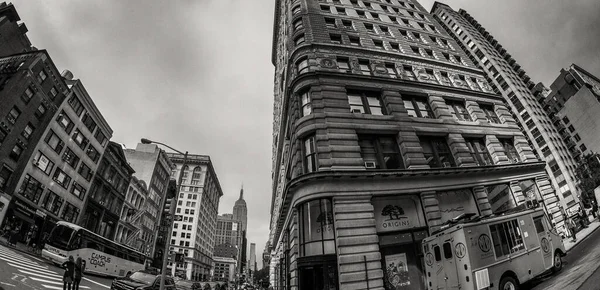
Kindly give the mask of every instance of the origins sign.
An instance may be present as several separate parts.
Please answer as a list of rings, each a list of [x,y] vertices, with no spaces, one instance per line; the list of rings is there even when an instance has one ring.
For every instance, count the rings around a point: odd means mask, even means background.
[[[372,201],[376,223],[377,232],[387,232],[403,230],[426,226],[424,217],[422,212],[420,209],[420,202],[417,197],[409,196],[396,197],[374,198]]]

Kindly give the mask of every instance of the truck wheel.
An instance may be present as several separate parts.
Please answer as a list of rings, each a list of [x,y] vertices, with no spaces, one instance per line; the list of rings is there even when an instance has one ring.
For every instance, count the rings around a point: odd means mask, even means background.
[[[519,285],[517,281],[513,278],[509,276],[505,276],[507,277],[503,277],[500,281],[499,288],[499,290],[517,290],[519,289]]]
[[[561,254],[557,251],[556,251],[554,255],[554,264],[552,270],[555,273],[560,271],[561,270],[563,265],[562,260]]]

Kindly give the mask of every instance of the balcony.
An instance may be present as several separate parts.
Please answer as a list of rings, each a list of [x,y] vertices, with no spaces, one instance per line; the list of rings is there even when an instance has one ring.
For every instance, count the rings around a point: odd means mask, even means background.
[[[576,144],[573,140],[569,138],[566,142],[567,148],[569,148],[569,149],[576,146]]]

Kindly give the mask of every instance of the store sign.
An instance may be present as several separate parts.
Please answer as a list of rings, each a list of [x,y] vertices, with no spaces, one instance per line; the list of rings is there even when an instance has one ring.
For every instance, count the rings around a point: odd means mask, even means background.
[[[436,195],[441,214],[441,222],[443,223],[460,215],[464,213],[471,213],[478,214],[478,209],[472,193],[470,189],[460,189],[458,190],[439,192]]]
[[[413,228],[426,226],[424,217],[420,209],[418,197],[411,197],[379,198],[374,198],[372,202],[374,207],[376,224],[376,228],[378,232],[386,232],[404,230]]]

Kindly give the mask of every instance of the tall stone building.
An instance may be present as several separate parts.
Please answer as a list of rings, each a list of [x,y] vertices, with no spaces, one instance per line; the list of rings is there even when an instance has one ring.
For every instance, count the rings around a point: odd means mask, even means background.
[[[556,125],[561,138],[566,141],[567,147],[569,151],[573,156],[576,162],[581,162],[583,155],[594,153],[600,153],[600,119],[598,115],[600,111],[600,78],[593,75],[576,64],[573,64],[567,68],[562,69],[557,77],[550,86],[549,90],[538,83],[539,90],[536,94],[542,103],[545,110]]]
[[[0,56],[6,56],[35,50],[32,45],[26,34],[28,30],[25,24],[21,22],[20,17],[13,4],[2,2],[0,5],[0,49]]]
[[[273,156],[273,192],[270,242],[274,247],[271,263],[271,284],[277,289],[393,289],[410,282],[410,289],[425,289],[421,240],[452,218],[464,213],[487,216],[523,206],[527,200],[540,200],[555,193],[544,170],[545,164],[536,157],[501,95],[495,92],[486,78],[486,73],[476,66],[455,41],[417,1],[395,1],[380,2],[349,0],[309,1],[305,0],[282,1],[276,0],[272,61],[275,66]],[[405,264],[408,272],[400,282],[388,276],[387,268],[393,264]],[[555,204],[549,203],[552,211],[557,211]]]
[[[239,245],[239,239],[241,232],[240,227],[240,222],[233,219],[233,214],[224,214],[222,215],[218,215],[217,219],[217,223],[215,237],[215,245],[227,244],[235,246]]]
[[[240,194],[239,198],[235,203],[233,209],[233,219],[239,222],[238,229],[239,234],[237,243],[239,250],[237,265],[237,270],[239,275],[243,275],[247,270],[247,257],[246,253],[247,249],[245,247],[247,246],[244,241],[246,240],[247,224],[247,206],[243,196],[244,193],[243,186],[240,190]]]
[[[248,262],[248,268],[251,273],[253,273],[257,270],[256,267],[256,244],[254,243],[250,243],[249,257]]]
[[[186,165],[183,168],[183,154],[168,153],[169,158],[175,166],[172,176],[178,178],[181,171],[183,175],[175,216],[182,216],[181,221],[174,222],[171,244],[172,250],[184,254],[185,262],[176,264],[176,270],[183,272],[188,280],[206,280],[210,278],[214,261],[213,256],[215,244],[219,201],[223,194],[217,175],[210,157],[205,155],[188,154]],[[169,268],[173,267],[173,263],[169,262]]]
[[[171,169],[173,165],[165,152],[154,144],[146,144],[138,143],[136,149],[124,149],[125,156],[131,167],[135,170],[134,177],[146,185],[148,194],[145,200],[145,205],[143,209],[146,213],[140,214],[140,218],[145,217],[142,221],[146,227],[152,228],[153,232],[149,238],[151,239],[150,245],[151,249],[147,249],[148,256],[152,258],[155,266],[162,265],[162,251],[158,252],[156,246],[158,235],[154,234],[158,231],[161,220],[161,214],[167,192],[169,186]]]
[[[549,210],[558,226],[563,226],[563,214],[576,211],[580,207],[579,198],[581,191],[577,185],[575,173],[576,164],[568,145],[557,129],[554,124],[557,120],[556,116],[551,118],[536,97],[536,85],[516,61],[499,42],[466,11],[462,9],[457,12],[447,5],[436,2],[432,8],[431,13],[444,29],[455,39],[471,60],[485,72],[490,83],[494,85],[504,98],[522,132],[529,139],[529,145],[539,157],[546,162],[546,169],[552,186],[557,189],[557,194],[548,196],[545,202],[548,208],[558,199],[560,211]]]
[[[119,242],[126,244],[151,257],[151,252],[153,239],[156,234],[154,227],[155,222],[153,217],[146,209],[146,202],[149,201],[147,185],[144,181],[132,176],[128,189],[123,208],[123,212],[126,213],[126,217],[121,219],[122,221],[133,225],[135,228],[132,233],[127,236],[120,239]],[[134,211],[132,215],[129,214],[130,211]]]

